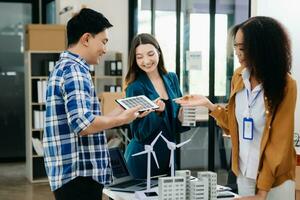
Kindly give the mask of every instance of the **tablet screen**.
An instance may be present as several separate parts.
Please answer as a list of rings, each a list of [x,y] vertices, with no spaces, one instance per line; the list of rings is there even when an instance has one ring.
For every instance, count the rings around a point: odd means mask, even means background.
[[[142,109],[138,110],[141,112],[152,109],[156,109],[159,108],[156,104],[152,102],[149,98],[144,95],[139,95],[141,96],[130,97],[122,99],[117,99],[116,102],[120,104],[123,108],[128,109],[135,107],[139,105],[143,106],[142,107]]]

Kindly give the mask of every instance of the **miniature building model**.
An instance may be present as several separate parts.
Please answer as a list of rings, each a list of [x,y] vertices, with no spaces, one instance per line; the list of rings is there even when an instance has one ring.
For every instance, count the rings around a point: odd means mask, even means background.
[[[209,194],[208,196],[209,189],[208,178],[204,177],[200,178],[198,178],[191,180],[190,181],[190,200],[209,200]]]
[[[159,178],[158,184],[159,192],[159,200],[171,200],[169,199],[176,200],[186,200],[186,181],[185,177],[178,177],[174,176],[176,177],[167,177]]]
[[[196,126],[196,122],[199,121],[207,121],[208,119],[208,109],[203,107],[183,107],[183,119],[182,126]]]
[[[189,170],[176,170],[175,175],[177,177],[185,177],[186,179],[186,199],[189,200],[190,198],[190,185],[191,171]]]
[[[207,178],[208,180],[208,194],[209,200],[216,200],[217,198],[217,174],[213,172],[207,171],[203,172],[199,172],[197,173],[197,177],[200,179]]]

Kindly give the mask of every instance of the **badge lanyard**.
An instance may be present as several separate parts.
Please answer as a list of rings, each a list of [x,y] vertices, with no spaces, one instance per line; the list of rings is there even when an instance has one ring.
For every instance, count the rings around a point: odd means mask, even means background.
[[[247,105],[248,103],[247,112],[247,116],[243,118],[243,138],[248,140],[252,140],[253,139],[253,135],[254,123],[253,118],[251,116],[251,110],[257,99],[261,91],[261,90],[257,92],[257,93],[253,100],[250,103],[250,97],[248,89],[246,89],[247,93]]]

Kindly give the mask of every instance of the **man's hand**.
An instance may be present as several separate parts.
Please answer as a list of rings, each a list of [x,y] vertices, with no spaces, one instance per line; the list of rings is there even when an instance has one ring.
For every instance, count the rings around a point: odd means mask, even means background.
[[[114,109],[115,110],[113,110],[108,114],[106,115],[109,116],[117,116],[121,114],[123,111],[124,113],[124,108],[122,107],[118,104],[117,105]]]
[[[118,117],[120,121],[121,125],[126,124],[128,124],[134,120],[139,116],[139,112],[138,111],[143,107],[141,106],[136,106],[136,107],[125,110],[123,112],[122,111]]]
[[[155,110],[151,109],[146,111],[145,111],[141,113],[139,113],[138,118],[142,118],[146,116],[154,111]]]

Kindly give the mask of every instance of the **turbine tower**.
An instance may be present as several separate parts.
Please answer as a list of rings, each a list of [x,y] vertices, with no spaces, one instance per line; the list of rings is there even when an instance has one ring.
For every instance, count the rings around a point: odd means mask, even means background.
[[[169,165],[171,168],[171,176],[173,177],[175,176],[174,161],[174,152],[176,148],[179,148],[189,142],[190,142],[192,137],[189,139],[181,143],[177,144],[177,145],[173,142],[168,141],[162,134],[161,136],[163,139],[167,144],[167,145],[171,152],[170,157],[170,161]]]
[[[147,154],[147,190],[145,191],[150,191],[151,188],[150,187],[151,170],[151,153],[152,155],[153,156],[157,166],[159,169],[159,166],[155,152],[153,151],[153,147],[158,139],[161,135],[162,132],[161,131],[151,143],[150,145],[144,145],[145,150],[141,152],[134,154],[131,156],[136,156],[144,154],[148,153]]]

